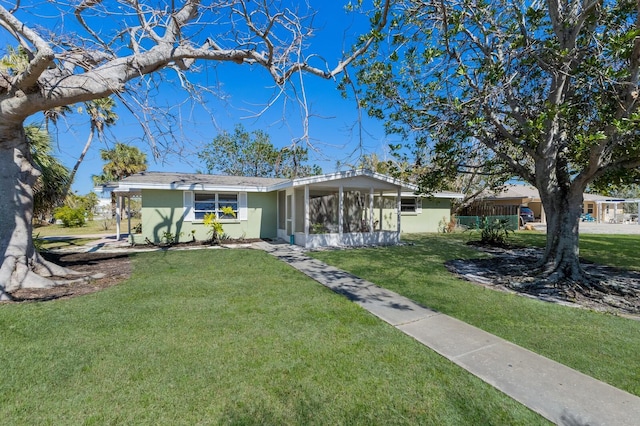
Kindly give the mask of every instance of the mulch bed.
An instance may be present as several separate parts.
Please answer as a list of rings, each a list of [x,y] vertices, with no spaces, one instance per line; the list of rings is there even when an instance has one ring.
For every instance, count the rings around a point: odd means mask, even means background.
[[[542,254],[541,249],[478,246],[479,250],[491,254],[491,258],[454,260],[445,263],[447,269],[461,278],[482,286],[496,290],[515,293],[545,301],[620,315],[630,316],[640,320],[640,272],[629,271],[582,261],[583,270],[593,279],[592,286],[588,283],[574,283],[562,285],[544,280],[535,275],[535,264]]]

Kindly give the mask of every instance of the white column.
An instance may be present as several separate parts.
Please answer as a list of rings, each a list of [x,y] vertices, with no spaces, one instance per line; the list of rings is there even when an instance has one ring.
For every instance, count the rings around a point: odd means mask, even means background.
[[[342,238],[344,221],[344,190],[343,185],[340,185],[339,190],[339,225],[338,223],[339,228],[339,232],[340,238]]]
[[[120,227],[121,217],[121,211],[122,197],[119,193],[116,198],[116,240],[119,240],[121,231]]]
[[[130,237],[131,233],[131,197],[130,193],[127,197],[127,208],[128,228],[128,234]]]
[[[397,232],[400,233],[401,231],[401,192],[402,188],[398,186],[397,193]]]
[[[370,186],[370,190],[369,194],[370,198],[369,203],[369,218],[368,216],[369,225],[368,223],[369,228],[369,232],[374,232],[373,224],[374,224],[373,216],[374,206],[374,188]]]
[[[384,209],[383,211],[384,203],[384,193],[381,189],[380,194],[380,200],[379,219],[379,228],[381,232],[383,229],[383,217]]]
[[[640,226],[640,200],[638,203],[638,211],[637,222]]]
[[[291,201],[291,235],[294,235],[294,242],[295,244],[296,223],[296,192],[295,188],[292,188]]]
[[[304,198],[304,225],[305,241],[308,241],[309,235],[310,216],[309,199],[309,185],[305,185]]]

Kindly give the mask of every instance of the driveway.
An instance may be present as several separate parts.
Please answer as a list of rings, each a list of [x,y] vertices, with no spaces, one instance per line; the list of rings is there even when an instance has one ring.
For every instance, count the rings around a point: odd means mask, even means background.
[[[640,235],[640,226],[638,223],[622,224],[599,223],[593,222],[581,222],[579,228],[579,232],[583,234],[617,234]],[[534,229],[546,232],[546,224],[534,223]]]

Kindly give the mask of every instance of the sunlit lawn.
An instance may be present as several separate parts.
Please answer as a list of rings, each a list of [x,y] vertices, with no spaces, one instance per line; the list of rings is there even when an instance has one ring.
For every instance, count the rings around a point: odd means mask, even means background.
[[[133,256],[133,276],[125,283],[91,295],[49,302],[0,305],[0,363],[0,418],[3,424],[164,424],[168,425],[219,424],[332,424],[477,424],[525,425],[546,423],[542,418],[355,305],[263,252],[237,249],[147,253]],[[348,251],[346,259],[385,254],[395,259],[394,250],[386,249],[378,251]],[[404,275],[401,260],[387,262],[390,274]],[[400,250],[414,250],[418,259],[427,254],[420,245]],[[458,245],[452,240],[446,243],[457,250]]]
[[[637,246],[640,242],[640,235],[608,234],[580,234],[580,255],[587,261],[602,263],[623,268],[635,270],[640,270],[640,253]],[[513,242],[517,244],[544,247],[546,239],[546,234],[541,233],[519,232],[512,237]]]
[[[478,236],[468,233],[449,235],[415,235],[402,238],[414,245],[381,248],[318,252],[311,254],[315,257],[442,312],[457,318],[634,394],[640,394],[640,321],[542,302],[521,296],[494,291],[456,278],[444,268],[444,262],[451,259],[478,256],[478,252],[464,243]],[[640,264],[637,249],[640,242],[640,236],[598,235],[583,235],[581,239],[581,254],[587,259],[617,266],[638,268]],[[544,245],[545,234],[518,233],[513,240],[526,245]]]
[[[116,230],[116,224],[115,219],[103,220],[105,219],[97,219],[93,220],[88,220],[83,227],[65,227],[61,225],[55,224],[39,226],[34,226],[33,232],[34,236],[46,237],[51,236],[78,236],[90,234],[100,234],[107,233],[115,234]],[[126,218],[121,221],[121,232],[127,232],[128,228],[128,222]],[[131,218],[131,227],[133,228],[140,223],[140,219]]]

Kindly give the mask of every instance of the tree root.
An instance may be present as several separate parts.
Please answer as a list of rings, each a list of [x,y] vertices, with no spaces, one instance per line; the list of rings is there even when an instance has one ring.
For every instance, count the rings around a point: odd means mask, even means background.
[[[36,261],[34,262],[33,269],[34,272],[43,277],[60,277],[77,276],[82,274],[78,272],[73,270],[56,264],[46,260],[40,254],[36,254]]]
[[[103,278],[104,274],[87,275],[56,264],[46,260],[37,252],[32,258],[32,262],[25,262],[25,258],[7,257],[3,265],[3,275],[10,277],[6,281],[4,286],[0,285],[0,301],[13,300],[12,293],[21,289],[48,289],[56,286],[81,282],[86,282],[95,279]]]
[[[450,261],[446,263],[448,269],[466,279],[486,287],[523,294],[543,300],[551,302],[583,306],[595,310],[635,315],[640,314],[640,272],[620,270],[612,267],[583,262],[579,271],[553,268],[535,262],[535,256],[530,252],[514,249],[498,252],[492,251],[493,257],[485,259],[474,259]]]

